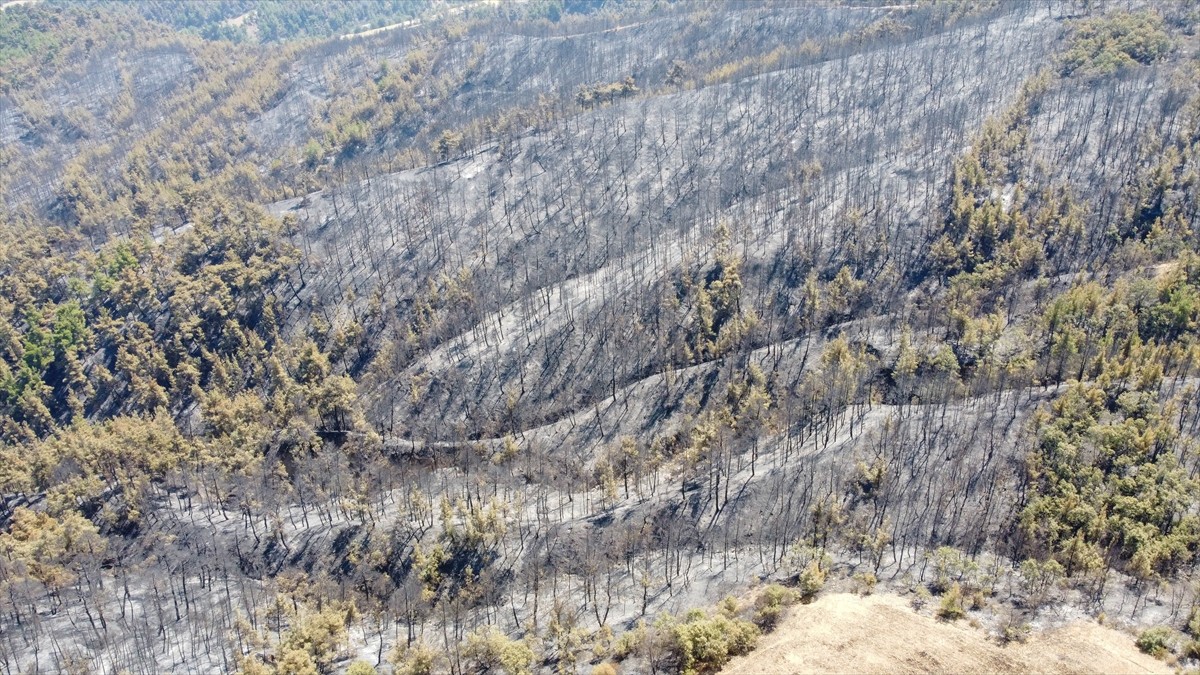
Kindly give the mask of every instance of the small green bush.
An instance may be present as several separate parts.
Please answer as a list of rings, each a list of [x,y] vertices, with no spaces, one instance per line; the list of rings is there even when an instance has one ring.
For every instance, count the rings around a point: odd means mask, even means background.
[[[865,572],[853,575],[852,580],[854,581],[859,593],[864,596],[872,594],[878,582],[877,576],[871,572]]]
[[[1166,626],[1157,626],[1142,631],[1137,638],[1136,644],[1141,651],[1150,655],[1160,658],[1168,654],[1173,637],[1173,631]]]
[[[1062,582],[1065,572],[1061,564],[1052,558],[1042,563],[1035,559],[1027,559],[1021,563],[1019,571],[1026,604],[1031,607],[1035,608],[1040,606],[1048,600],[1051,594]]]
[[[753,649],[760,634],[759,628],[749,621],[733,619],[723,615],[708,617],[701,613],[689,613],[686,621],[676,624],[673,629],[672,651],[677,660],[680,672],[686,675],[699,675],[718,671],[731,657],[747,653]]]
[[[612,663],[606,662],[595,665],[591,671],[591,675],[618,675],[618,671]]]
[[[809,603],[825,585],[827,574],[821,567],[818,562],[814,560],[800,573],[798,583],[798,589],[802,600]]]
[[[977,578],[979,571],[978,564],[970,558],[963,552],[952,547],[944,546],[929,554],[933,566],[934,578],[930,585],[934,593],[941,594],[947,592],[953,583],[958,583],[973,587],[977,585]]]
[[[977,590],[970,594],[970,607],[974,610],[981,610],[987,606],[987,596],[983,591]]]
[[[961,586],[957,583],[953,583],[942,597],[937,614],[938,617],[944,620],[953,621],[964,617],[966,614],[963,604],[963,596]]]
[[[346,675],[377,675],[377,671],[375,667],[365,660],[356,660],[350,664],[346,672]]]
[[[1024,643],[1028,638],[1032,630],[1030,624],[1020,621],[1018,617],[1012,616],[1002,625],[1000,637],[1003,643]]]
[[[732,596],[728,596],[718,604],[718,611],[724,615],[730,617],[735,617],[739,610],[739,605],[737,599]]]
[[[763,589],[755,601],[754,621],[761,629],[770,630],[776,626],[782,614],[784,607],[794,604],[799,598],[797,592],[778,584],[771,584]]]
[[[1200,640],[1190,639],[1183,647],[1182,654],[1189,659],[1200,659]]]
[[[648,629],[644,620],[639,620],[635,628],[621,634],[617,639],[613,647],[613,658],[618,661],[622,661],[638,653],[644,643],[646,642]]]
[[[530,675],[535,657],[533,650],[522,640],[513,640],[504,635],[495,625],[480,629],[468,635],[463,652],[464,656],[480,668],[489,672],[503,672],[509,675]]]
[[[919,612],[924,609],[932,599],[932,593],[923,585],[916,588],[912,602],[913,609]]]
[[[393,667],[393,674],[398,675],[431,675],[434,671],[439,656],[437,652],[420,641],[411,645],[399,644],[389,653],[389,661]]]

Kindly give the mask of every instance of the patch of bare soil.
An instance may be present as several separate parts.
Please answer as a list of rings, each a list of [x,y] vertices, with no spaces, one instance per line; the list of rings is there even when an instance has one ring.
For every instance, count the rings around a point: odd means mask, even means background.
[[[733,660],[724,670],[724,674],[846,673],[1172,673],[1168,665],[1140,652],[1128,634],[1090,622],[1078,622],[1032,634],[1026,643],[1001,646],[984,630],[972,627],[965,621],[949,623],[915,612],[902,597],[892,595],[860,596],[842,593],[823,596],[811,604],[794,607],[774,632],[763,637],[753,653]]]

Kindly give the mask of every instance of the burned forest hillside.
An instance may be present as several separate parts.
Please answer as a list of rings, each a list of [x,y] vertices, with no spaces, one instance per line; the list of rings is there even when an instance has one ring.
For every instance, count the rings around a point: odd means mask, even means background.
[[[764,643],[778,650],[820,594],[872,593],[915,628],[960,620],[982,635],[976,651],[1001,663],[1035,663],[1053,635],[1122,636],[1167,667],[1200,666],[1200,40],[1197,2],[931,0],[675,2],[664,0],[104,1],[38,0],[0,3],[0,673],[713,673]]]

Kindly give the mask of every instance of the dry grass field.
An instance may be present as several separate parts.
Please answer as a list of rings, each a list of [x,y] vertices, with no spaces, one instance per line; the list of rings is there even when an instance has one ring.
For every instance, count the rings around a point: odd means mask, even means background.
[[[727,675],[789,673],[1169,673],[1169,665],[1139,652],[1131,635],[1091,622],[1075,622],[1061,627],[1034,632],[1024,644],[1000,645],[990,634],[963,621],[948,623],[914,611],[903,598],[893,595],[860,596],[845,593],[823,596],[811,604],[795,606],[775,631],[764,637],[755,651],[732,661],[724,671]]]

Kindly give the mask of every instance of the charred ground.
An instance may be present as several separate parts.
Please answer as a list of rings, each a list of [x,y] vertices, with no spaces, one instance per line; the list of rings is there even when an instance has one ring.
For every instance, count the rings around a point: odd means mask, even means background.
[[[358,37],[274,39],[237,26],[275,20],[267,3],[255,18],[234,1],[201,18],[174,3],[16,5],[0,10],[0,219],[0,493],[0,662],[5,670],[313,672],[371,665],[396,672],[567,669],[618,659],[626,670],[710,670],[749,647],[790,597],[850,583],[936,596],[948,619],[967,612],[1001,636],[1084,612],[1141,627],[1163,625],[1162,649],[1191,659],[1198,518],[1196,364],[1200,295],[1196,190],[1200,111],[1191,4],[953,3],[587,4],[371,3],[389,29]],[[717,602],[764,581],[783,581],[763,607]]]

